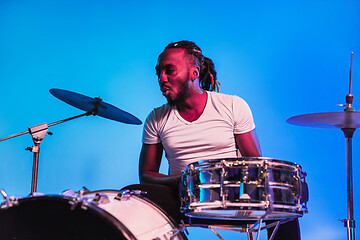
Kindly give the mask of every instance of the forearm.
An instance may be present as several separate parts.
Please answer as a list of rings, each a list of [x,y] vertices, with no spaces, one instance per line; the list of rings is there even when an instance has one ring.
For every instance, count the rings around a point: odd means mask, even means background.
[[[148,172],[150,171],[140,174],[140,183],[144,183],[157,184],[166,185],[172,187],[178,187],[178,186],[180,182],[181,175],[173,175],[171,176],[163,174],[156,172]]]

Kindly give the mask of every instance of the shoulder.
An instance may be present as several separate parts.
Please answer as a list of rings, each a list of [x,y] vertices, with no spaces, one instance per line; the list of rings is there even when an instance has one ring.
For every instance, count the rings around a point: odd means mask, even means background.
[[[224,104],[228,106],[247,106],[247,105],[246,101],[242,98],[236,95],[231,95],[222,93],[214,92],[208,92],[209,95],[211,99],[214,103],[220,103]]]
[[[147,121],[151,120],[152,121],[159,121],[171,110],[171,106],[169,104],[165,104],[161,106],[153,109],[150,113],[147,118]]]

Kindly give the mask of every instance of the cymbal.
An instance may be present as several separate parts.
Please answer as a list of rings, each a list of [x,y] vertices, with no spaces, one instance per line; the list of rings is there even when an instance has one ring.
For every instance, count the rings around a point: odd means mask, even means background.
[[[339,129],[348,128],[360,128],[360,111],[345,111],[343,112],[331,112],[317,113],[300,115],[289,118],[286,121],[291,124],[302,126],[322,128],[341,128]]]
[[[124,123],[131,124],[140,125],[143,123],[139,119],[131,114],[124,111],[110,104],[104,102],[99,98],[91,98],[84,95],[69,91],[60,89],[54,89],[49,90],[52,95],[70,105],[85,111],[90,112],[96,108],[95,112],[91,114],[100,116],[109,119]]]

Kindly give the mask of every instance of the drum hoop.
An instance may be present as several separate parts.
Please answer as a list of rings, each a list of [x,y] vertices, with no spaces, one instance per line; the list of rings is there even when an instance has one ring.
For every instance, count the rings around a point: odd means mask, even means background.
[[[203,160],[191,163],[186,166],[185,172],[189,172],[189,168],[194,168],[198,170],[198,171],[205,170],[213,170],[221,168],[220,166],[213,166],[216,164],[222,164],[226,167],[236,167],[238,166],[252,164],[257,165],[261,163],[267,162],[269,166],[278,166],[292,169],[293,170],[301,170],[301,166],[295,163],[288,161],[271,158],[265,157],[244,157],[240,158],[231,158],[215,159]],[[198,168],[205,168],[199,170]],[[236,162],[236,165],[232,164]]]
[[[163,214],[161,215],[163,215],[169,219],[166,220],[170,220],[171,223],[176,222],[170,217],[172,216],[167,216],[166,212],[157,204],[144,196],[140,195],[131,195],[131,197],[139,198],[141,200],[152,205],[158,210]],[[86,196],[88,194],[97,193],[110,192],[115,194],[117,195],[122,191],[110,189],[108,190],[99,190],[87,192],[84,195]],[[117,198],[116,200],[118,200]],[[175,227],[174,225],[173,227]]]
[[[227,207],[257,207],[267,209],[268,205],[269,204],[264,201],[257,203],[245,203],[237,202],[225,201],[225,204],[221,201],[215,201],[211,202],[194,202],[189,205],[189,209],[194,209],[194,210],[198,209],[200,210],[205,208],[209,209],[210,208],[215,208],[222,207],[225,205]],[[302,210],[298,210],[303,208],[301,204],[292,205],[286,204],[274,204],[272,205],[274,209],[284,209],[293,210],[297,212],[303,212]],[[223,210],[226,211],[226,208]]]

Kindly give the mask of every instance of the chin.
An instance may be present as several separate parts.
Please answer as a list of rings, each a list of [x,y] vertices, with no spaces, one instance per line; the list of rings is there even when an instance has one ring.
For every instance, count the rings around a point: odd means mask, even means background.
[[[173,99],[167,98],[167,100],[168,104],[172,106],[176,105],[176,101]]]
[[[178,103],[178,99],[170,96],[167,96],[166,98],[169,105],[173,106],[177,104]]]
[[[185,101],[187,94],[187,92],[183,91],[182,92],[171,95],[172,94],[165,96],[167,100],[168,104],[172,106],[177,105]]]

